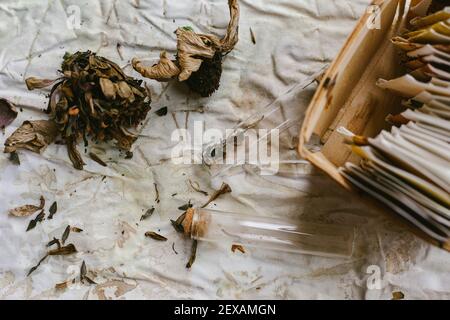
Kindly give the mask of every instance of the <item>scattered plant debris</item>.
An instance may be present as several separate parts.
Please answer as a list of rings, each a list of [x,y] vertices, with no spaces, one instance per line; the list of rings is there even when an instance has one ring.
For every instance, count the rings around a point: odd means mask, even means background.
[[[62,76],[54,80],[40,79],[32,77],[25,80],[29,90],[39,89],[52,85],[47,111],[52,120],[26,121],[6,142],[5,152],[9,153],[15,151],[19,148],[25,148],[38,153],[49,144],[53,142],[59,133],[67,146],[69,157],[76,169],[82,170],[84,165],[83,160],[77,148],[78,141],[82,139],[87,147],[89,137],[96,142],[106,142],[115,139],[119,148],[128,151],[138,137],[127,129],[137,127],[145,118],[150,108],[150,99],[145,88],[141,86],[142,81],[127,76],[116,63],[89,51],[72,54],[66,53],[61,68]]]

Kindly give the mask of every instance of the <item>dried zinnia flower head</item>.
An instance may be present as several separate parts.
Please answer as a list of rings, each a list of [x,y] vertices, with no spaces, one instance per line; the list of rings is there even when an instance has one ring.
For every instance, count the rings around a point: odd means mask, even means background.
[[[55,80],[42,80],[35,78],[27,78],[26,83],[29,90],[40,88],[52,85],[47,111],[51,116],[50,122],[56,126],[58,132],[67,145],[69,157],[75,168],[82,170],[84,163],[76,147],[77,142],[82,138],[87,146],[89,137],[95,141],[105,141],[116,140],[119,148],[129,150],[137,137],[126,129],[135,127],[144,119],[151,108],[150,104],[151,100],[141,82],[124,74],[120,67],[108,59],[99,56],[89,51],[72,54],[65,54],[61,69],[62,77]],[[54,133],[51,129],[48,134],[53,137],[46,143],[51,143],[54,139]],[[27,136],[36,135],[36,132],[29,132]],[[42,130],[38,134],[46,135]],[[41,148],[34,148],[38,152]],[[18,145],[17,140],[14,145]],[[47,140],[43,138],[39,140]]]
[[[160,61],[155,65],[148,67],[144,66],[139,60],[133,59],[132,63],[135,70],[145,77],[159,81],[167,81],[176,77],[180,82],[186,82],[190,89],[204,97],[208,97],[219,87],[222,70],[222,60],[223,56],[232,51],[238,40],[239,18],[239,6],[237,0],[228,0],[230,12],[230,20],[225,37],[221,38],[210,34],[200,34],[196,33],[189,27],[181,27],[176,30],[177,40],[177,54],[175,60],[168,59],[166,51],[161,53]]]

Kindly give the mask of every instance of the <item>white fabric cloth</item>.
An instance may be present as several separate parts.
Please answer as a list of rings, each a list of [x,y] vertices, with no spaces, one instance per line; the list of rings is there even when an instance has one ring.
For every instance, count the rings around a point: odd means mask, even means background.
[[[332,60],[370,1],[366,0],[241,0],[240,40],[234,51],[225,58],[221,88],[211,98],[201,99],[189,93],[183,85],[145,80],[153,93],[152,112],[166,105],[170,112],[164,118],[151,114],[141,136],[133,148],[134,158],[129,161],[112,148],[93,146],[95,152],[108,161],[108,168],[101,167],[84,155],[87,164],[84,171],[73,170],[64,146],[52,145],[41,155],[20,151],[21,167],[12,165],[5,154],[0,154],[0,299],[149,299],[153,298],[260,299],[334,298],[341,299],[391,299],[393,291],[402,291],[406,298],[450,298],[450,255],[425,243],[379,212],[369,209],[359,200],[321,174],[315,174],[296,179],[261,177],[248,171],[241,171],[225,178],[212,178],[208,168],[198,165],[175,165],[169,160],[174,143],[170,138],[175,126],[192,128],[193,120],[204,121],[206,128],[230,129],[238,122],[262,107],[295,83],[304,79]],[[225,0],[170,1],[166,0],[85,1],[65,0],[1,0],[0,5],[0,97],[9,99],[24,110],[0,138],[1,144],[24,120],[46,118],[41,109],[45,108],[48,91],[27,91],[23,80],[29,76],[55,78],[64,53],[90,49],[117,62],[131,75],[139,77],[128,64],[133,57],[145,58],[149,63],[156,60],[163,49],[173,53],[176,45],[174,30],[180,26],[190,25],[197,31],[223,34],[228,21],[228,11]],[[191,271],[184,268],[190,253],[190,243],[174,231],[169,221],[181,213],[177,208],[191,200],[195,204],[202,204],[208,198],[190,188],[189,178],[210,193],[226,181],[234,191],[218,200],[212,208],[256,215],[312,219],[316,221],[357,225],[355,252],[350,260],[325,258],[268,251],[248,247],[245,254],[231,252],[230,245],[199,244],[196,261]],[[45,220],[32,231],[24,232],[30,218],[13,218],[6,213],[9,209],[23,204],[37,203],[41,194],[47,199],[47,207],[56,200],[59,208],[53,220]],[[81,227],[84,232],[71,234],[68,241],[75,244],[79,252],[72,256],[48,258],[30,277],[25,277],[28,271],[45,254],[45,245],[54,236],[59,237],[67,225]],[[77,276],[83,259],[90,271],[95,271],[98,285],[75,285],[65,290],[54,290],[55,284]],[[81,28],[71,30],[66,23],[76,11],[73,5],[81,7]],[[380,267],[381,279],[378,289],[369,284],[375,283],[367,268],[373,265]],[[292,112],[303,113],[313,92],[310,88]],[[157,231],[168,238],[168,242],[159,242],[143,237],[147,230]],[[149,220],[139,221],[142,213],[153,205],[157,209]],[[158,185],[161,202],[155,203],[154,182]],[[204,113],[190,112],[187,120],[187,110],[195,110],[204,106]],[[250,27],[256,35],[256,45],[251,42]],[[294,158],[294,150],[285,157]]]

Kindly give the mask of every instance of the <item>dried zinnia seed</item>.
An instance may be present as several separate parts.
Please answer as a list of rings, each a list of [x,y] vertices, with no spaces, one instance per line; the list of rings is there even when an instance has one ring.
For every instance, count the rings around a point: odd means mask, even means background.
[[[149,237],[155,240],[160,241],[167,241],[167,238],[152,231],[149,231],[144,234],[146,235],[144,236]]]

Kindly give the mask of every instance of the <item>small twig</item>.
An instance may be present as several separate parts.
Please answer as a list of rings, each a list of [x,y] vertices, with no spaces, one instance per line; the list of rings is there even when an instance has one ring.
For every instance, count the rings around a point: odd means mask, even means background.
[[[121,51],[122,45],[119,43],[117,43],[116,48],[119,56],[121,60],[124,60],[124,58]]]
[[[200,189],[199,184],[198,182],[192,182],[189,178],[189,183],[192,188],[193,189],[197,192],[201,193],[206,196],[208,196],[208,193],[207,192]]]
[[[172,249],[177,256],[178,254],[178,253],[175,249],[175,243],[172,244]]]
[[[36,216],[36,218],[30,221],[28,226],[26,230],[28,232],[30,230],[34,229],[36,227],[37,223],[39,223],[43,221],[45,217],[45,213],[44,210],[40,210],[42,211]]]
[[[47,254],[42,258],[41,258],[37,265],[31,268],[27,275],[27,277],[31,275],[40,265],[48,256],[48,254]]]
[[[160,202],[160,197],[157,183],[154,183],[155,191],[156,195],[155,202],[158,203]]]
[[[256,44],[256,38],[254,33],[252,29],[253,28],[250,28],[250,32],[251,40],[253,44]]]
[[[199,106],[191,109],[179,109],[174,111],[174,113],[187,113],[191,112],[200,113],[204,113],[205,111],[205,107],[203,106]]]

